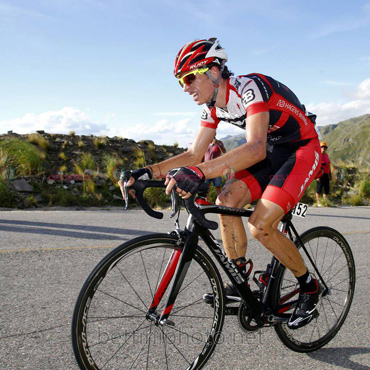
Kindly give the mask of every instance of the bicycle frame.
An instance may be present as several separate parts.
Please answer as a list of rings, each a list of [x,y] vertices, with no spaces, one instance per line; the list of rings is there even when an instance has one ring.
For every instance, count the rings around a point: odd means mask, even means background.
[[[183,247],[175,250],[167,266],[156,291],[146,317],[158,324],[162,325],[166,323],[171,325],[171,321],[168,320],[177,296],[185,277],[191,262],[199,237],[203,240],[236,289],[258,326],[263,326],[265,322],[264,315],[269,314],[269,322],[279,322],[284,321],[291,315],[284,315],[284,313],[294,306],[297,301],[292,301],[285,303],[295,295],[298,295],[300,290],[297,289],[285,297],[281,298],[280,305],[271,311],[269,301],[270,293],[275,274],[280,263],[274,256],[270,263],[270,277],[265,292],[260,302],[256,297],[243,277],[238,271],[235,265],[229,261],[223,250],[209,230],[201,226],[196,221],[190,213],[185,230],[185,241]],[[326,292],[328,289],[314,262],[305,247],[291,221],[293,215],[289,214],[282,219],[281,232],[293,239],[293,233],[305,252],[325,287]],[[199,208],[203,214],[212,213],[243,217],[250,217],[253,211],[214,205],[200,205]],[[173,278],[173,284],[162,313],[156,316],[155,311],[172,280]]]

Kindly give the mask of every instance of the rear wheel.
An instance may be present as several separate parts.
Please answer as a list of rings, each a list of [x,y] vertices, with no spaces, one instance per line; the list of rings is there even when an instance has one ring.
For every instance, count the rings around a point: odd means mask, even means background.
[[[286,323],[276,325],[275,329],[282,342],[291,349],[298,352],[308,352],[316,350],[328,343],[338,332],[345,320],[352,302],[355,286],[355,262],[350,247],[344,237],[336,230],[326,227],[318,227],[309,230],[302,234],[301,239],[322,277],[328,289],[324,291],[323,295],[318,305],[319,316],[302,328],[293,330],[289,329]],[[281,265],[278,270],[272,296],[273,301],[277,310],[292,312],[298,297],[299,287],[296,279],[291,272]],[[302,249],[299,250],[310,272],[315,274],[315,270]],[[300,248],[297,240],[296,245]]]
[[[169,324],[159,325],[145,318],[154,294],[173,252],[182,248],[178,243],[178,238],[167,234],[156,234],[138,238],[123,244],[114,250],[99,263],[85,282],[77,301],[72,322],[72,339],[75,356],[81,369],[89,370],[118,369],[201,369],[212,354],[222,329],[224,318],[224,301],[221,278],[212,260],[201,248],[197,247],[192,261],[169,318]],[[217,303],[213,308],[203,302],[203,294],[212,290],[217,297]],[[156,312],[161,313],[171,286],[170,284]]]

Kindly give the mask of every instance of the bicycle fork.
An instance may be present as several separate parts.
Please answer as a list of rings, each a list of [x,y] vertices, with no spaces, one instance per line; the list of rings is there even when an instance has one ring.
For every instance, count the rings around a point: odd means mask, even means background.
[[[173,308],[176,298],[181,287],[193,257],[194,249],[198,242],[198,235],[189,231],[182,249],[175,249],[171,256],[156,290],[154,294],[152,302],[146,315],[147,320],[152,321],[157,325],[164,325],[165,323],[169,325],[174,325],[173,321],[167,320]],[[157,315],[156,310],[172,280],[173,282],[171,290],[168,296],[167,301],[161,313]]]

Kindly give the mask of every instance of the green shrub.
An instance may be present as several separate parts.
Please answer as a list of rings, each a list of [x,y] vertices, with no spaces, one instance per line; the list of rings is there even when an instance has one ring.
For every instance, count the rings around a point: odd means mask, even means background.
[[[67,158],[67,157],[64,152],[62,152],[59,154],[59,158],[60,158],[65,161]]]
[[[165,193],[163,189],[155,188],[148,188],[144,193],[144,198],[152,208],[162,208],[166,206],[170,199]]]
[[[43,198],[48,202],[48,206],[62,206],[66,207],[71,206],[76,206],[78,202],[78,199],[70,190],[62,188],[57,188],[54,193],[50,193],[45,191],[42,194]]]
[[[370,199],[370,180],[362,180],[359,185],[359,192],[360,196],[366,199]]]
[[[7,183],[6,183],[0,179],[0,207],[6,207],[11,208],[15,206],[15,196],[12,190],[8,188]]]
[[[36,175],[43,171],[43,163],[45,159],[45,154],[39,150],[33,145],[27,141],[15,138],[11,138],[0,141],[0,149],[2,152],[4,158],[4,153],[6,153],[7,159],[7,164],[12,166],[16,170],[16,174],[19,176]]]

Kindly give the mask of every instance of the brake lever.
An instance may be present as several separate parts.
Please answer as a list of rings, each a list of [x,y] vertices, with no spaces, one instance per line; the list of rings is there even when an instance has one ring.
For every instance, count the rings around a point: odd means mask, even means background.
[[[176,191],[176,187],[173,187],[171,191],[171,202],[172,212],[170,216],[170,218],[172,218],[179,212],[181,205],[181,201]]]

